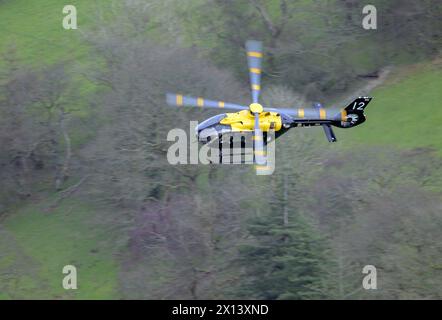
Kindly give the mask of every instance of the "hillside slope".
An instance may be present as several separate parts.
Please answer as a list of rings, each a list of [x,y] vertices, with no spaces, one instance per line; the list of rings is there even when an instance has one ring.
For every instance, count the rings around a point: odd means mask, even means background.
[[[442,156],[442,127],[440,123],[442,119],[442,110],[440,106],[442,99],[442,67],[441,60],[436,60],[432,62],[409,67],[404,67],[400,70],[391,74],[389,78],[383,85],[375,89],[371,94],[374,98],[371,104],[366,108],[367,121],[362,125],[351,130],[337,130],[341,143],[351,146],[358,145],[380,145],[404,148],[430,147],[436,149]]]
[[[29,1],[23,0],[8,0],[0,3],[0,27],[2,31],[0,34],[0,53],[11,47],[15,48],[18,58],[27,63],[37,66],[47,63],[52,63],[62,61],[81,59],[87,56],[88,52],[87,48],[81,40],[81,31],[94,20],[94,9],[101,1],[74,0],[67,3],[60,3],[60,1],[54,0]],[[65,30],[62,26],[63,17],[62,8],[68,4],[75,5],[77,9],[78,25],[78,30]]]
[[[24,203],[0,222],[0,299],[46,298],[67,299],[73,298],[88,299],[121,298],[118,284],[119,262],[117,254],[120,248],[114,247],[117,230],[104,225],[97,216],[108,217],[108,212],[99,212],[97,208],[87,203],[81,203],[74,198],[65,200],[53,211],[46,210],[54,201],[53,196],[41,194],[39,199]],[[336,129],[339,143],[329,144],[325,139],[321,128],[312,129],[312,133],[318,136],[318,145],[327,148],[363,148],[368,145],[392,146],[407,149],[422,147],[435,148],[442,156],[442,128],[439,122],[442,118],[442,110],[439,106],[442,96],[442,65],[440,60],[401,69],[391,74],[387,81],[370,94],[375,98],[366,111],[368,120],[361,126],[350,130]],[[63,30],[61,26],[63,4],[56,0],[7,0],[0,3],[0,48],[2,52],[11,45],[15,46],[18,56],[27,64],[38,66],[66,61],[83,64],[92,63],[88,58],[88,46],[81,41],[80,32]],[[78,267],[79,290],[67,291],[62,288],[62,266],[72,264]],[[75,0],[69,3],[76,5],[79,12],[79,22],[80,30],[94,19],[90,8],[103,1]],[[83,96],[94,88],[84,80],[82,84],[86,90],[78,90]],[[296,142],[296,130],[290,134]],[[123,247],[126,243],[117,243]]]
[[[47,210],[47,206],[53,202],[50,196],[40,201],[35,201],[14,212],[4,221],[0,225],[0,299],[111,299],[117,297],[117,278],[118,270],[117,263],[114,259],[115,248],[111,247],[115,233],[108,232],[96,219],[96,209],[74,200],[66,200],[55,210]],[[74,265],[77,269],[78,290],[65,290],[62,286],[63,275],[62,270],[65,265]]]

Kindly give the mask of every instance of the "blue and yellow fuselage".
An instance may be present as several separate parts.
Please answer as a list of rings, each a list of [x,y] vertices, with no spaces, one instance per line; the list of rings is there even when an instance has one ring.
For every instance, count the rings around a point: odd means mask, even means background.
[[[319,126],[323,124],[328,124],[346,128],[347,114],[346,110],[342,110],[319,108],[296,108],[287,110],[287,113],[279,111],[265,111],[259,114],[259,123],[260,129],[264,132],[274,131],[277,137],[292,127],[305,126]],[[248,110],[242,110],[237,112],[221,114],[208,119],[200,124],[196,129],[200,141],[205,141],[209,132],[213,135],[214,131],[220,134],[240,132],[252,132],[254,128],[254,114]]]

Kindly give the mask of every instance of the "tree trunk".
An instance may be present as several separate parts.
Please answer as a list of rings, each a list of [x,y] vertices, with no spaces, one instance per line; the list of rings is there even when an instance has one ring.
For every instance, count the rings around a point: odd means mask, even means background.
[[[284,203],[283,212],[283,220],[284,226],[287,226],[288,224],[288,178],[287,174],[284,174],[283,179],[284,179],[283,184],[284,182],[283,191],[283,199]]]
[[[57,173],[55,183],[55,187],[57,191],[61,190],[61,184],[67,180],[69,176],[69,170],[70,160],[72,155],[71,144],[71,140],[66,128],[65,123],[65,117],[66,113],[62,112],[60,118],[60,123],[59,121],[60,128],[63,138],[65,142],[65,154],[64,158],[63,163],[60,169]]]

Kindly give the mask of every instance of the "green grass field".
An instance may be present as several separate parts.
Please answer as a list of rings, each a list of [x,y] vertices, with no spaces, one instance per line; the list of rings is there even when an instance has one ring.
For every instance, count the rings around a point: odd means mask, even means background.
[[[116,297],[117,276],[118,268],[113,256],[112,240],[113,236],[105,232],[93,216],[96,211],[92,208],[74,201],[67,200],[55,210],[49,212],[44,209],[52,200],[45,199],[42,203],[32,203],[15,212],[3,225],[10,235],[8,241],[12,243],[15,250],[5,251],[9,253],[0,257],[0,268],[5,268],[9,265],[17,265],[22,274],[15,285],[14,296],[10,296],[11,292],[2,292],[0,298],[69,299],[111,299]],[[78,290],[66,290],[62,288],[62,280],[65,275],[62,272],[63,267],[70,264],[77,268]],[[17,251],[22,254],[17,255]]]
[[[99,1],[76,0],[65,3],[55,0],[41,0],[37,1],[15,0],[7,0],[0,3],[0,27],[2,31],[0,34],[0,51],[13,47],[15,48],[18,56],[22,61],[37,66],[41,66],[42,64],[51,63],[62,61],[73,61],[85,58],[88,53],[88,48],[81,40],[81,30],[90,24],[94,19],[93,8],[101,2]],[[78,30],[65,30],[62,26],[63,15],[62,10],[66,4],[76,5],[78,18]]]
[[[442,127],[440,123],[442,116],[442,110],[440,106],[442,99],[442,71],[441,64],[434,62],[411,67],[404,67],[403,71],[390,76],[386,83],[372,92],[373,100],[366,110],[367,120],[364,124],[351,130],[337,130],[342,143],[353,145],[384,145],[402,148],[430,147],[436,149],[442,156]]]
[[[53,200],[47,200],[40,203],[31,203],[16,212],[5,221],[4,227],[14,238],[15,244],[35,267],[37,277],[31,276],[28,271],[21,277],[17,286],[20,290],[14,294],[19,298],[85,298],[89,299],[110,298],[117,298],[118,264],[114,256],[114,252],[108,242],[113,236],[100,228],[94,218],[94,208],[71,201],[65,201],[59,208],[52,212],[42,210]],[[385,145],[403,148],[432,147],[442,153],[441,128],[438,122],[441,118],[442,110],[437,106],[442,98],[442,71],[433,64],[424,64],[404,72],[393,74],[387,82],[372,93],[374,100],[366,111],[368,119],[365,124],[351,130],[336,130],[339,142],[332,146],[325,141],[321,130],[317,127],[318,142],[326,147],[362,147],[366,145]],[[61,283],[63,277],[61,270],[65,264],[72,264],[78,267],[79,277],[79,289],[75,291],[67,291],[62,288]],[[13,263],[17,256],[10,255],[0,259],[0,269],[9,263]],[[11,298],[3,293],[0,298]]]

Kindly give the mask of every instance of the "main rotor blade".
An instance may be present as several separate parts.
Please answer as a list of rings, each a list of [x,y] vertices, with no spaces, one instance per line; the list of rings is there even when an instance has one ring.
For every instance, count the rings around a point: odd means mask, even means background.
[[[209,100],[199,97],[195,97],[185,96],[178,94],[166,93],[166,100],[168,105],[181,107],[182,106],[191,107],[212,108],[216,108],[238,110],[245,110],[249,109],[249,107],[236,104],[226,102],[222,101],[217,101]]]
[[[274,112],[281,113],[292,116],[296,116],[298,114],[298,110],[297,109],[279,108],[263,108],[263,111],[268,112]]]
[[[254,114],[255,118],[254,135],[253,134],[254,145],[254,149],[255,163],[258,165],[264,165],[266,162],[266,160],[264,152],[264,148],[263,133],[259,125],[259,113]]]
[[[261,85],[262,60],[263,55],[262,50],[262,42],[253,40],[246,41],[246,47],[248,63],[250,80],[251,87],[252,93],[252,99],[253,103],[258,103],[261,89],[260,85]]]

